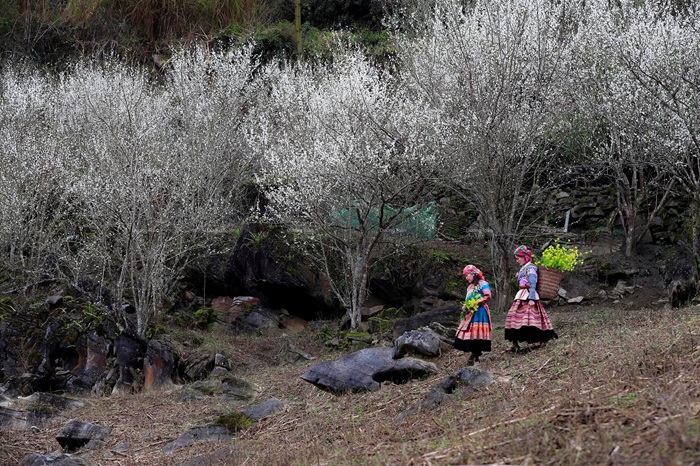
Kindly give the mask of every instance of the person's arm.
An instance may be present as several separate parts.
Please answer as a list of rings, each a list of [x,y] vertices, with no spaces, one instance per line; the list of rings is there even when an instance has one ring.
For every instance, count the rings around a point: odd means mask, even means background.
[[[534,302],[537,298],[536,290],[537,282],[537,273],[533,270],[529,270],[527,274],[527,278],[529,285],[529,291],[528,300]]]
[[[491,299],[491,292],[490,287],[487,282],[486,284],[481,287],[481,292],[482,296],[481,303],[483,304],[487,304]]]

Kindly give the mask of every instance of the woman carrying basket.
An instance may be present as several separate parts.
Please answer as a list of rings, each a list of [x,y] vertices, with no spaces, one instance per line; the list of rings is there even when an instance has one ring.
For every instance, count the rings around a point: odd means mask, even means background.
[[[520,246],[514,250],[515,260],[521,267],[517,275],[517,279],[519,290],[506,316],[505,329],[505,339],[511,342],[511,347],[505,352],[516,352],[520,349],[519,342],[536,343],[539,348],[544,347],[548,341],[558,337],[536,291],[538,276],[537,266],[532,261],[533,257],[531,251],[525,246]]]

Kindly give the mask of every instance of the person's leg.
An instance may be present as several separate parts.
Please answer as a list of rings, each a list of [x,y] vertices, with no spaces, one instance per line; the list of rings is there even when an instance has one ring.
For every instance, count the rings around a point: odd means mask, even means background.
[[[519,344],[516,340],[512,340],[514,341],[511,341],[511,347],[504,351],[504,352],[509,353],[509,352],[512,353],[518,352],[520,349]]]

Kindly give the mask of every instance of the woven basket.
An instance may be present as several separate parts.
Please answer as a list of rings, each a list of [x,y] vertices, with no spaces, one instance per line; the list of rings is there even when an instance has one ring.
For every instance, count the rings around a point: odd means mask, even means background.
[[[542,266],[538,266],[538,274],[537,291],[540,297],[540,299],[549,300],[557,298],[559,285],[565,272],[559,270]]]

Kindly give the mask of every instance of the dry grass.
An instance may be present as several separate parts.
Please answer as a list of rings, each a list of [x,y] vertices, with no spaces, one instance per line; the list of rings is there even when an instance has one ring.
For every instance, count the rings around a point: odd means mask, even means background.
[[[245,407],[213,398],[189,402],[178,402],[179,389],[164,393],[145,393],[126,397],[90,399],[86,406],[67,415],[81,420],[111,426],[114,430],[101,450],[93,452],[90,462],[96,465],[168,465],[179,464],[366,465],[529,464],[533,465],[612,464],[700,464],[700,307],[677,310],[607,310],[599,309],[553,310],[550,314],[561,337],[544,349],[516,355],[500,353],[506,346],[498,329],[492,353],[482,358],[482,368],[493,372],[496,382],[488,389],[464,398],[451,400],[434,411],[420,413],[398,423],[395,416],[422,399],[436,382],[464,365],[467,356],[451,349],[434,361],[443,374],[403,385],[385,383],[379,392],[338,396],[319,390],[297,377],[316,360],[299,366],[279,367],[274,361],[283,344],[279,338],[227,339],[238,359],[237,373],[261,387],[260,401],[274,396],[287,402],[282,412],[263,420],[231,442],[201,443],[166,456],[159,450],[190,427],[210,422],[220,415]],[[66,419],[56,421],[37,432],[0,432],[0,464],[16,465],[27,452],[54,452],[59,446],[53,438]],[[341,354],[331,354],[310,335],[298,335],[292,338],[298,347],[323,359],[335,359]]]

